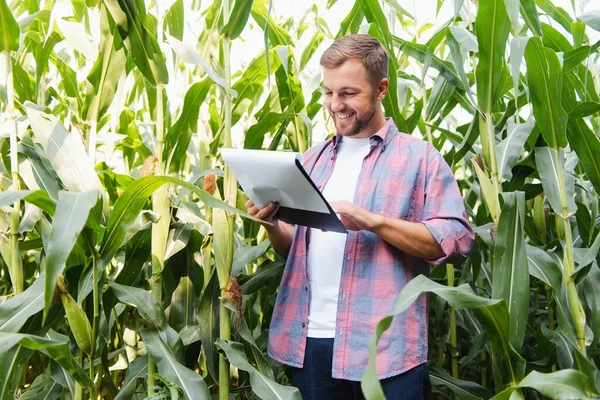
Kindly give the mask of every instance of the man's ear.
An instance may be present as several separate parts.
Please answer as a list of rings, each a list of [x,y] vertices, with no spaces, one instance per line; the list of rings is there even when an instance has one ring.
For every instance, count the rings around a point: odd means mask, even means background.
[[[387,78],[383,78],[380,82],[377,89],[377,95],[376,100],[378,101],[382,101],[386,95],[389,88],[389,81]]]

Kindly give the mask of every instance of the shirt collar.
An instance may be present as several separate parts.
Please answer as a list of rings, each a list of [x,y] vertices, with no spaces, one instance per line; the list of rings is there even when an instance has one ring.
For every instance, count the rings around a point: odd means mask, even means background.
[[[384,149],[395,134],[397,130],[395,124],[391,118],[386,118],[385,124],[375,133],[369,137],[371,145],[372,146],[378,141],[383,142]],[[343,136],[338,133],[336,133],[332,139],[333,146],[333,150],[337,150],[337,144],[339,143]]]

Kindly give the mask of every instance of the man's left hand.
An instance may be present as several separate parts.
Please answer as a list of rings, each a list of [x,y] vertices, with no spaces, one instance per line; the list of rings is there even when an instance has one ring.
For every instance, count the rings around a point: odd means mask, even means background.
[[[342,223],[346,229],[355,231],[362,230],[372,230],[376,225],[382,216],[373,213],[366,210],[347,201],[335,201],[330,203],[336,214],[339,214]]]

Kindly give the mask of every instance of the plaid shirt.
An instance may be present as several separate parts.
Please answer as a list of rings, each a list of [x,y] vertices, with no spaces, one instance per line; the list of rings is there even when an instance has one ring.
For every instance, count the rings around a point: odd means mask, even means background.
[[[332,376],[335,378],[360,381],[368,363],[367,340],[375,334],[376,323],[392,312],[396,298],[408,281],[420,274],[428,274],[428,264],[464,261],[474,240],[474,235],[466,216],[461,195],[452,171],[438,151],[427,142],[399,132],[389,119],[382,128],[370,138],[371,148],[362,165],[353,203],[369,211],[386,216],[424,224],[442,248],[444,256],[435,260],[425,260],[411,256],[392,246],[370,231],[349,231],[346,241],[337,313]],[[269,331],[268,353],[272,359],[288,365],[301,368],[304,360],[307,334],[309,305],[309,283],[307,275],[307,227],[297,226],[277,297]],[[397,375],[427,361],[427,295],[421,295],[406,312],[396,316],[378,344],[377,371],[380,379]],[[333,171],[336,158],[336,145],[340,136],[335,137],[308,150],[304,155],[303,165],[319,189],[323,189]]]

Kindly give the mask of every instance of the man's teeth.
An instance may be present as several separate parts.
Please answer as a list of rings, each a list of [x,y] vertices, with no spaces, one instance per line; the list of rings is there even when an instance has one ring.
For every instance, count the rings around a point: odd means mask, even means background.
[[[354,113],[336,113],[337,118],[341,119],[345,119],[350,117]]]

